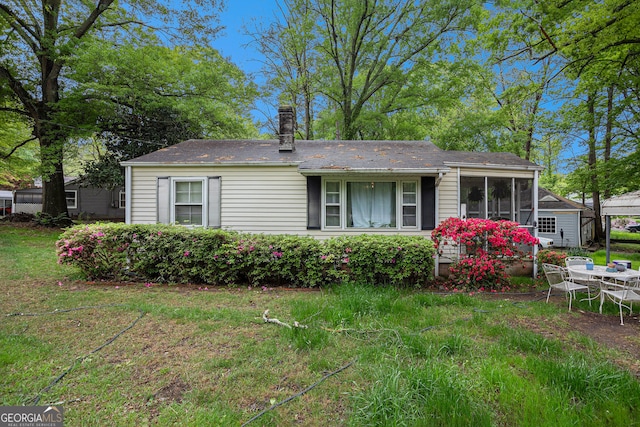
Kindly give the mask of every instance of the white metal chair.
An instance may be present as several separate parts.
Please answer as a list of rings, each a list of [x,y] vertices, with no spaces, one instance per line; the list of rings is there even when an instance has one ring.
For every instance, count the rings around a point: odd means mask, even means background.
[[[572,280],[576,283],[588,286],[592,289],[599,291],[600,287],[600,280],[591,278],[588,274],[577,273],[573,271],[569,271],[569,274]],[[587,262],[593,264],[593,259],[589,257],[577,256],[570,256],[565,258],[565,263],[566,267],[582,265],[586,266]]]
[[[564,267],[544,263],[543,268],[544,272],[550,287],[548,293],[546,301],[548,303],[551,292],[554,289],[562,291],[569,297],[569,311],[571,311],[572,304],[572,300],[576,298],[575,291],[587,291],[589,300],[591,299],[589,286],[576,283],[568,276],[567,269]]]
[[[606,296],[615,304],[619,306],[621,325],[624,325],[623,320],[623,307],[628,308],[631,315],[633,302],[640,302],[640,283],[637,278],[633,281],[627,282],[626,284],[612,283],[613,282],[602,281],[600,308],[599,310],[602,314],[602,307]]]

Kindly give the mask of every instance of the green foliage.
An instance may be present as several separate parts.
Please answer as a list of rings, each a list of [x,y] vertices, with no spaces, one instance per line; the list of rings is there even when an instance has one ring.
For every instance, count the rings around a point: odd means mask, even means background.
[[[33,221],[38,225],[55,228],[63,228],[72,225],[72,221],[70,217],[65,213],[54,216],[41,212],[37,212]]]
[[[449,268],[451,274],[445,287],[465,291],[507,291],[510,282],[506,272],[506,265],[532,257],[526,249],[537,243],[537,239],[530,235],[528,231],[520,228],[518,223],[511,221],[495,221],[476,218],[463,219],[451,217],[440,223],[432,233],[431,237],[437,250],[440,255],[459,257]]]
[[[369,0],[332,2],[323,0],[287,0],[280,3],[282,13],[277,22],[266,30],[257,30],[253,37],[262,53],[268,58],[266,75],[272,76],[269,82],[274,91],[281,94],[280,100],[297,106],[305,123],[299,127],[305,130],[305,136],[325,137],[345,139],[425,138],[424,131],[418,124],[423,118],[420,110],[433,100],[429,87],[438,86],[438,82],[430,79],[429,65],[457,50],[459,45],[464,43],[458,36],[477,22],[482,9],[475,1],[424,0],[419,2],[392,0],[373,1]],[[446,102],[445,88],[439,87],[432,92],[444,95],[437,101]],[[310,131],[309,114],[315,128]],[[407,116],[402,111],[411,111]]]
[[[540,250],[537,254],[537,259],[538,265],[549,264],[561,266],[565,267],[565,258],[567,257],[567,253],[563,252],[559,252],[551,250],[546,249],[544,250]]]
[[[313,287],[346,281],[395,286],[423,286],[434,272],[434,250],[431,242],[421,237],[369,235],[343,237],[321,241],[311,237],[284,235],[256,235],[209,229],[189,229],[175,226],[151,225],[95,224],[70,228],[62,234],[57,243],[59,262],[78,266],[87,277],[94,279],[133,279],[150,282],[195,283],[218,285],[248,284],[253,286],[266,285],[283,285],[299,287]]]

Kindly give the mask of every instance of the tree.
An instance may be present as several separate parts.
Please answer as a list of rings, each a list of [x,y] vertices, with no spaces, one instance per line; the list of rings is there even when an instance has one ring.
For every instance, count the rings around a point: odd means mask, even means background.
[[[294,106],[297,111],[302,113],[297,116],[302,119],[297,127],[302,138],[308,140],[314,139],[313,123],[314,117],[314,111],[319,93],[319,85],[315,77],[316,71],[316,39],[313,29],[315,24],[310,0],[281,0],[278,5],[282,21],[275,21],[266,27],[259,23],[255,27],[249,34],[264,57],[264,64],[262,72],[267,78],[266,88],[269,93],[280,91],[276,104],[286,104]],[[276,134],[278,130],[278,123],[272,122],[270,126]]]
[[[63,145],[70,138],[86,131],[77,120],[84,119],[81,106],[64,102],[68,90],[74,86],[74,82],[66,80],[69,62],[90,45],[92,40],[98,38],[111,40],[115,46],[123,39],[138,40],[145,31],[150,29],[148,22],[163,24],[176,23],[173,31],[165,32],[169,37],[180,34],[204,41],[218,30],[214,18],[220,7],[218,0],[188,2],[175,9],[156,1],[133,0],[127,4],[106,0],[90,3],[74,0],[63,2],[56,0],[42,0],[35,2],[25,2],[18,0],[8,0],[0,3],[0,92],[3,100],[9,98],[20,106],[16,111],[29,121],[33,135],[39,143],[43,185],[43,213],[54,216],[67,213],[64,188]],[[139,17],[148,19],[146,25]]]
[[[426,0],[419,2],[409,2],[402,0],[288,0],[282,3],[282,21],[273,25],[267,38],[253,37],[268,58],[270,70],[294,70],[284,75],[297,77],[296,82],[315,85],[306,92],[278,75],[269,82],[295,105],[300,105],[292,97],[291,92],[305,93],[300,98],[313,101],[316,107],[316,126],[325,138],[327,134],[340,139],[368,139],[379,136],[379,123],[398,123],[390,117],[405,111],[411,111],[426,104],[420,90],[425,84],[411,78],[414,72],[443,56],[460,41],[457,37],[476,20],[481,7],[475,0],[456,1]],[[304,74],[304,67],[310,64],[313,68],[312,79]],[[272,46],[270,40],[283,41],[274,49],[265,49]],[[305,108],[305,116],[311,110]]]
[[[96,136],[104,145],[104,152],[85,166],[85,177],[92,185],[114,187],[124,184],[124,176],[118,163],[191,138],[246,138],[257,134],[248,113],[256,94],[255,85],[247,81],[243,72],[212,48],[145,46],[123,46],[116,51],[103,48],[99,42],[90,47],[74,61],[72,76],[77,85],[68,95],[67,101],[78,104],[90,100],[85,113],[96,117]],[[105,75],[98,82],[92,77],[97,75]]]

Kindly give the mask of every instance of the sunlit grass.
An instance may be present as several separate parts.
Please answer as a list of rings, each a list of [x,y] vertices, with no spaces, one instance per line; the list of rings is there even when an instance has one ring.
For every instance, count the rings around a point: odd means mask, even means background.
[[[57,265],[52,254],[56,233],[0,229],[0,254],[11,243],[12,265],[22,272],[15,278],[2,281],[0,308],[0,400],[3,405],[23,405],[38,396],[41,404],[63,402],[68,425],[158,425],[240,425],[265,411],[252,425],[269,426],[296,425],[527,426],[640,425],[640,382],[628,371],[612,362],[621,355],[570,329],[578,310],[598,311],[586,302],[576,302],[573,314],[567,312],[564,300],[547,303],[538,295],[514,300],[508,295],[441,294],[348,284],[327,289],[302,292],[248,288],[204,290],[195,286],[127,284],[90,284],[77,279],[75,270]],[[298,328],[263,322],[262,313],[269,308],[271,317]],[[41,271],[31,276],[30,259],[42,260]],[[605,315],[618,316],[614,305],[606,304]],[[70,372],[59,381],[53,381],[71,366]],[[111,343],[93,353],[112,338]]]

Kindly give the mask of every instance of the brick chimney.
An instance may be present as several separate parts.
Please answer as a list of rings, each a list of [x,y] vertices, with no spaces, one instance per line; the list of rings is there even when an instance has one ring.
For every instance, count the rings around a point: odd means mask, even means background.
[[[292,106],[282,106],[278,108],[279,122],[279,152],[291,152],[295,151],[294,138],[294,114]]]

